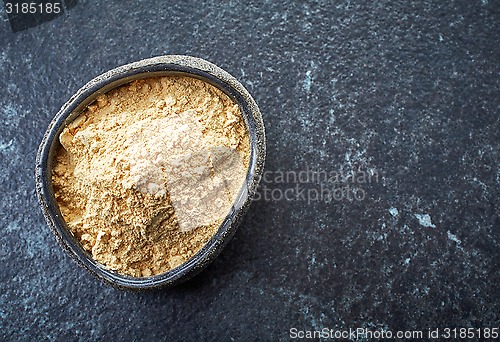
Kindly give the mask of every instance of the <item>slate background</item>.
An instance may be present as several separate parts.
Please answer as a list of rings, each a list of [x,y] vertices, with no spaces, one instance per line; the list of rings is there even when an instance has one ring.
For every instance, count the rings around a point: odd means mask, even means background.
[[[499,5],[498,1],[316,1],[305,4],[285,1],[219,2],[115,1],[100,2],[80,1],[60,18],[13,34],[3,7],[0,11],[0,281],[0,340],[90,340],[101,338],[116,340],[139,340],[148,339],[220,341],[289,340],[289,328],[308,330],[326,328],[339,330],[359,327],[396,330],[467,327],[492,327],[500,321],[499,212]],[[378,182],[357,185],[366,193],[363,201],[305,202],[301,200],[259,201],[253,204],[239,231],[220,257],[196,278],[177,288],[147,293],[122,292],[100,283],[79,267],[60,249],[43,219],[35,196],[33,171],[37,147],[48,124],[61,105],[86,81],[115,66],[160,54],[188,54],[210,60],[236,76],[254,96],[263,113],[268,135],[267,171],[318,169],[331,171],[370,170],[380,173]],[[267,184],[270,188],[286,189],[296,184]],[[317,188],[318,184],[304,184],[307,189]]]

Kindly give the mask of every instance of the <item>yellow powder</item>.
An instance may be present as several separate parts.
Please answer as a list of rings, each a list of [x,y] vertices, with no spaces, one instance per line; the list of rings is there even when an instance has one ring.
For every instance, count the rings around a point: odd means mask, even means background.
[[[99,96],[82,114],[64,129],[59,138],[61,144],[54,159],[52,179],[56,198],[63,216],[73,234],[94,259],[108,268],[123,274],[139,277],[155,275],[171,270],[193,257],[216,231],[228,212],[243,184],[249,160],[249,138],[239,107],[224,93],[204,81],[184,76],[153,77],[135,81]]]

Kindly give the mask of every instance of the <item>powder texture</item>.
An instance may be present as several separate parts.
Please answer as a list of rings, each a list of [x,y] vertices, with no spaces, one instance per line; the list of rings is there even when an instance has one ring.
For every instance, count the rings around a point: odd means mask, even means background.
[[[156,275],[175,268],[193,257],[216,231],[230,209],[244,182],[249,159],[249,143],[248,134],[238,106],[220,90],[202,80],[181,76],[168,76],[142,79],[120,87],[102,95],[62,131],[59,138],[61,144],[54,159],[52,179],[56,198],[63,216],[73,234],[96,261],[117,272],[137,277]]]

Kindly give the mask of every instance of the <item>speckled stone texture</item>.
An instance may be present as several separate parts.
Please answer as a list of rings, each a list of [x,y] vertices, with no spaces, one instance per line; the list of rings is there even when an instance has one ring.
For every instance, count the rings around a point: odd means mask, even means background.
[[[5,11],[0,9],[0,174],[1,197],[0,202],[0,340],[140,340],[147,339],[223,341],[288,340],[290,328],[306,330],[359,328],[396,330],[467,327],[492,327],[500,321],[499,116],[499,4],[494,1],[320,1],[308,4],[281,1],[246,4],[224,0],[212,5],[194,0],[170,5],[162,1],[134,2],[80,2],[55,20],[12,34]],[[266,165],[269,177],[265,185],[274,191],[275,199],[255,201],[235,236],[218,259],[192,281],[173,289],[144,293],[121,292],[96,280],[64,254],[44,221],[35,197],[34,166],[36,152],[46,127],[61,105],[83,84],[104,71],[135,60],[163,54],[186,54],[201,57],[219,65],[240,80],[259,104],[267,128],[268,150]],[[272,178],[280,171],[323,170],[345,174],[357,170],[378,176],[370,182],[347,182],[285,183]],[[319,190],[322,185],[329,187],[355,186],[359,198],[309,201],[299,191]],[[288,189],[292,189],[287,200],[277,198]]]

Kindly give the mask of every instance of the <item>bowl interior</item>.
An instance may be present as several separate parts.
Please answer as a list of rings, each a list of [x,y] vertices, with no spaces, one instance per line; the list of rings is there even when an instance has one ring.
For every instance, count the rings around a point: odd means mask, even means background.
[[[254,191],[260,177],[258,160],[259,154],[259,122],[255,119],[252,106],[245,95],[223,80],[209,73],[199,69],[175,64],[165,64],[161,63],[123,70],[119,72],[106,74],[91,81],[70,99],[53,120],[45,136],[39,151],[37,166],[37,188],[44,213],[59,242],[77,262],[105,281],[119,287],[131,289],[145,289],[168,285],[172,285],[185,280],[196,274],[214,258],[233,234],[250,201],[249,195]],[[89,252],[84,249],[72,234],[62,216],[55,198],[51,180],[53,159],[56,150],[59,145],[59,135],[67,124],[74,120],[100,95],[134,80],[160,76],[177,76],[195,77],[209,83],[220,89],[239,105],[249,135],[250,145],[250,159],[245,181],[230,211],[214,235],[191,259],[172,270],[158,275],[140,278],[123,275],[107,269],[93,259]]]

